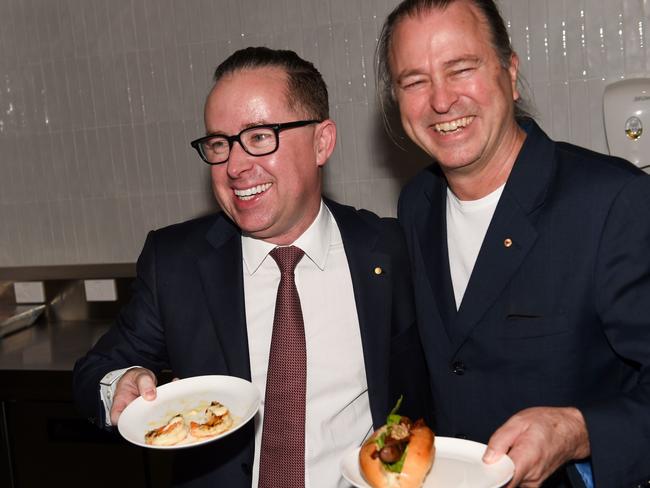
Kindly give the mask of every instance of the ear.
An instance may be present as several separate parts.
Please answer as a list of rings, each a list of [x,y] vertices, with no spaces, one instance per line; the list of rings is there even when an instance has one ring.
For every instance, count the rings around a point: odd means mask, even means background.
[[[517,54],[513,52],[510,59],[510,65],[508,69],[511,85],[513,100],[516,101],[520,98],[520,94],[517,88],[518,71],[519,63],[519,59]]]
[[[336,142],[336,125],[334,121],[330,119],[326,119],[326,120],[318,124],[314,133],[314,146],[317,166],[321,167],[325,165],[334,150]]]

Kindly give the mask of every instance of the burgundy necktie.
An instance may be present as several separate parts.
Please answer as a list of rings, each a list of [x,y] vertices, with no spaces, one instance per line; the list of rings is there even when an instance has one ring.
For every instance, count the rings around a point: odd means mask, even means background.
[[[303,317],[299,298],[294,279],[294,269],[305,253],[301,249],[291,246],[275,248],[270,254],[277,263],[281,273],[276,302],[267,376],[260,461],[259,488],[305,488],[305,405],[306,383],[306,350]]]

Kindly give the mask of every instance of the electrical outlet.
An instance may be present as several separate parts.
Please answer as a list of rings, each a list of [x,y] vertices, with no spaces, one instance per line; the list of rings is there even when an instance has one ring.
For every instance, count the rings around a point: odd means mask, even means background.
[[[84,288],[87,302],[100,302],[117,301],[117,294],[116,283],[114,279],[103,279],[99,280],[84,280]]]
[[[45,303],[45,298],[44,283],[41,281],[35,281],[31,282],[14,282],[14,289],[16,304],[31,303]]]

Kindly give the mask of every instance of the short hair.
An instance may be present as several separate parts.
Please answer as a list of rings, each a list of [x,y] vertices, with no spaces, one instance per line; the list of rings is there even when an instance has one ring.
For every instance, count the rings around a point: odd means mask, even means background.
[[[269,67],[281,68],[287,75],[287,89],[285,95],[290,108],[294,110],[304,110],[308,117],[319,120],[329,119],[329,108],[327,87],[320,73],[311,62],[304,60],[293,51],[271,49],[267,47],[248,47],[235,52],[216,67],[213,78],[216,84],[223,76],[242,70]]]
[[[391,44],[394,30],[397,24],[407,16],[413,17],[437,9],[443,10],[458,0],[403,0],[388,16],[382,28],[375,55],[377,89],[380,105],[385,118],[386,116],[386,108],[395,102],[394,97],[389,62]],[[513,50],[505,23],[497,5],[493,0],[467,0],[477,8],[487,24],[491,37],[491,43],[502,67],[506,69],[510,67]],[[515,102],[515,117],[519,119],[531,116],[526,107],[527,103],[521,98]]]

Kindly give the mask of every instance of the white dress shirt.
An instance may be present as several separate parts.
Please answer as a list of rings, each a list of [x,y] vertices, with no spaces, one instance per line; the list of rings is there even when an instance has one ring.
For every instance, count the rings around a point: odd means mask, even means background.
[[[306,488],[332,488],[350,486],[341,478],[339,464],[343,453],[360,443],[372,428],[372,423],[359,325],[350,272],[339,229],[328,208],[322,202],[319,214],[310,227],[293,244],[306,252],[295,271],[296,286],[300,297],[305,329],[307,355],[306,440]],[[244,236],[242,242],[246,317],[252,380],[264,397],[277,289],[280,279],[280,270],[268,254],[276,245]],[[263,404],[255,418],[255,455],[253,469],[253,488],[258,484],[263,412]]]
[[[296,286],[300,297],[305,329],[307,357],[307,377],[305,443],[305,488],[342,488],[351,486],[341,478],[339,463],[343,454],[354,446],[358,446],[372,430],[372,422],[359,325],[350,272],[340,232],[336,223],[328,208],[321,202],[320,210],[313,224],[292,244],[303,250],[305,255],[295,269]],[[252,488],[258,485],[264,399],[276,297],[280,279],[280,271],[275,261],[267,254],[277,246],[260,240],[242,236],[244,289],[247,329],[252,382],[262,394],[262,404],[255,418],[255,451]],[[106,424],[110,425],[109,413],[117,380],[130,368],[109,372],[101,381],[100,391],[106,411]]]

